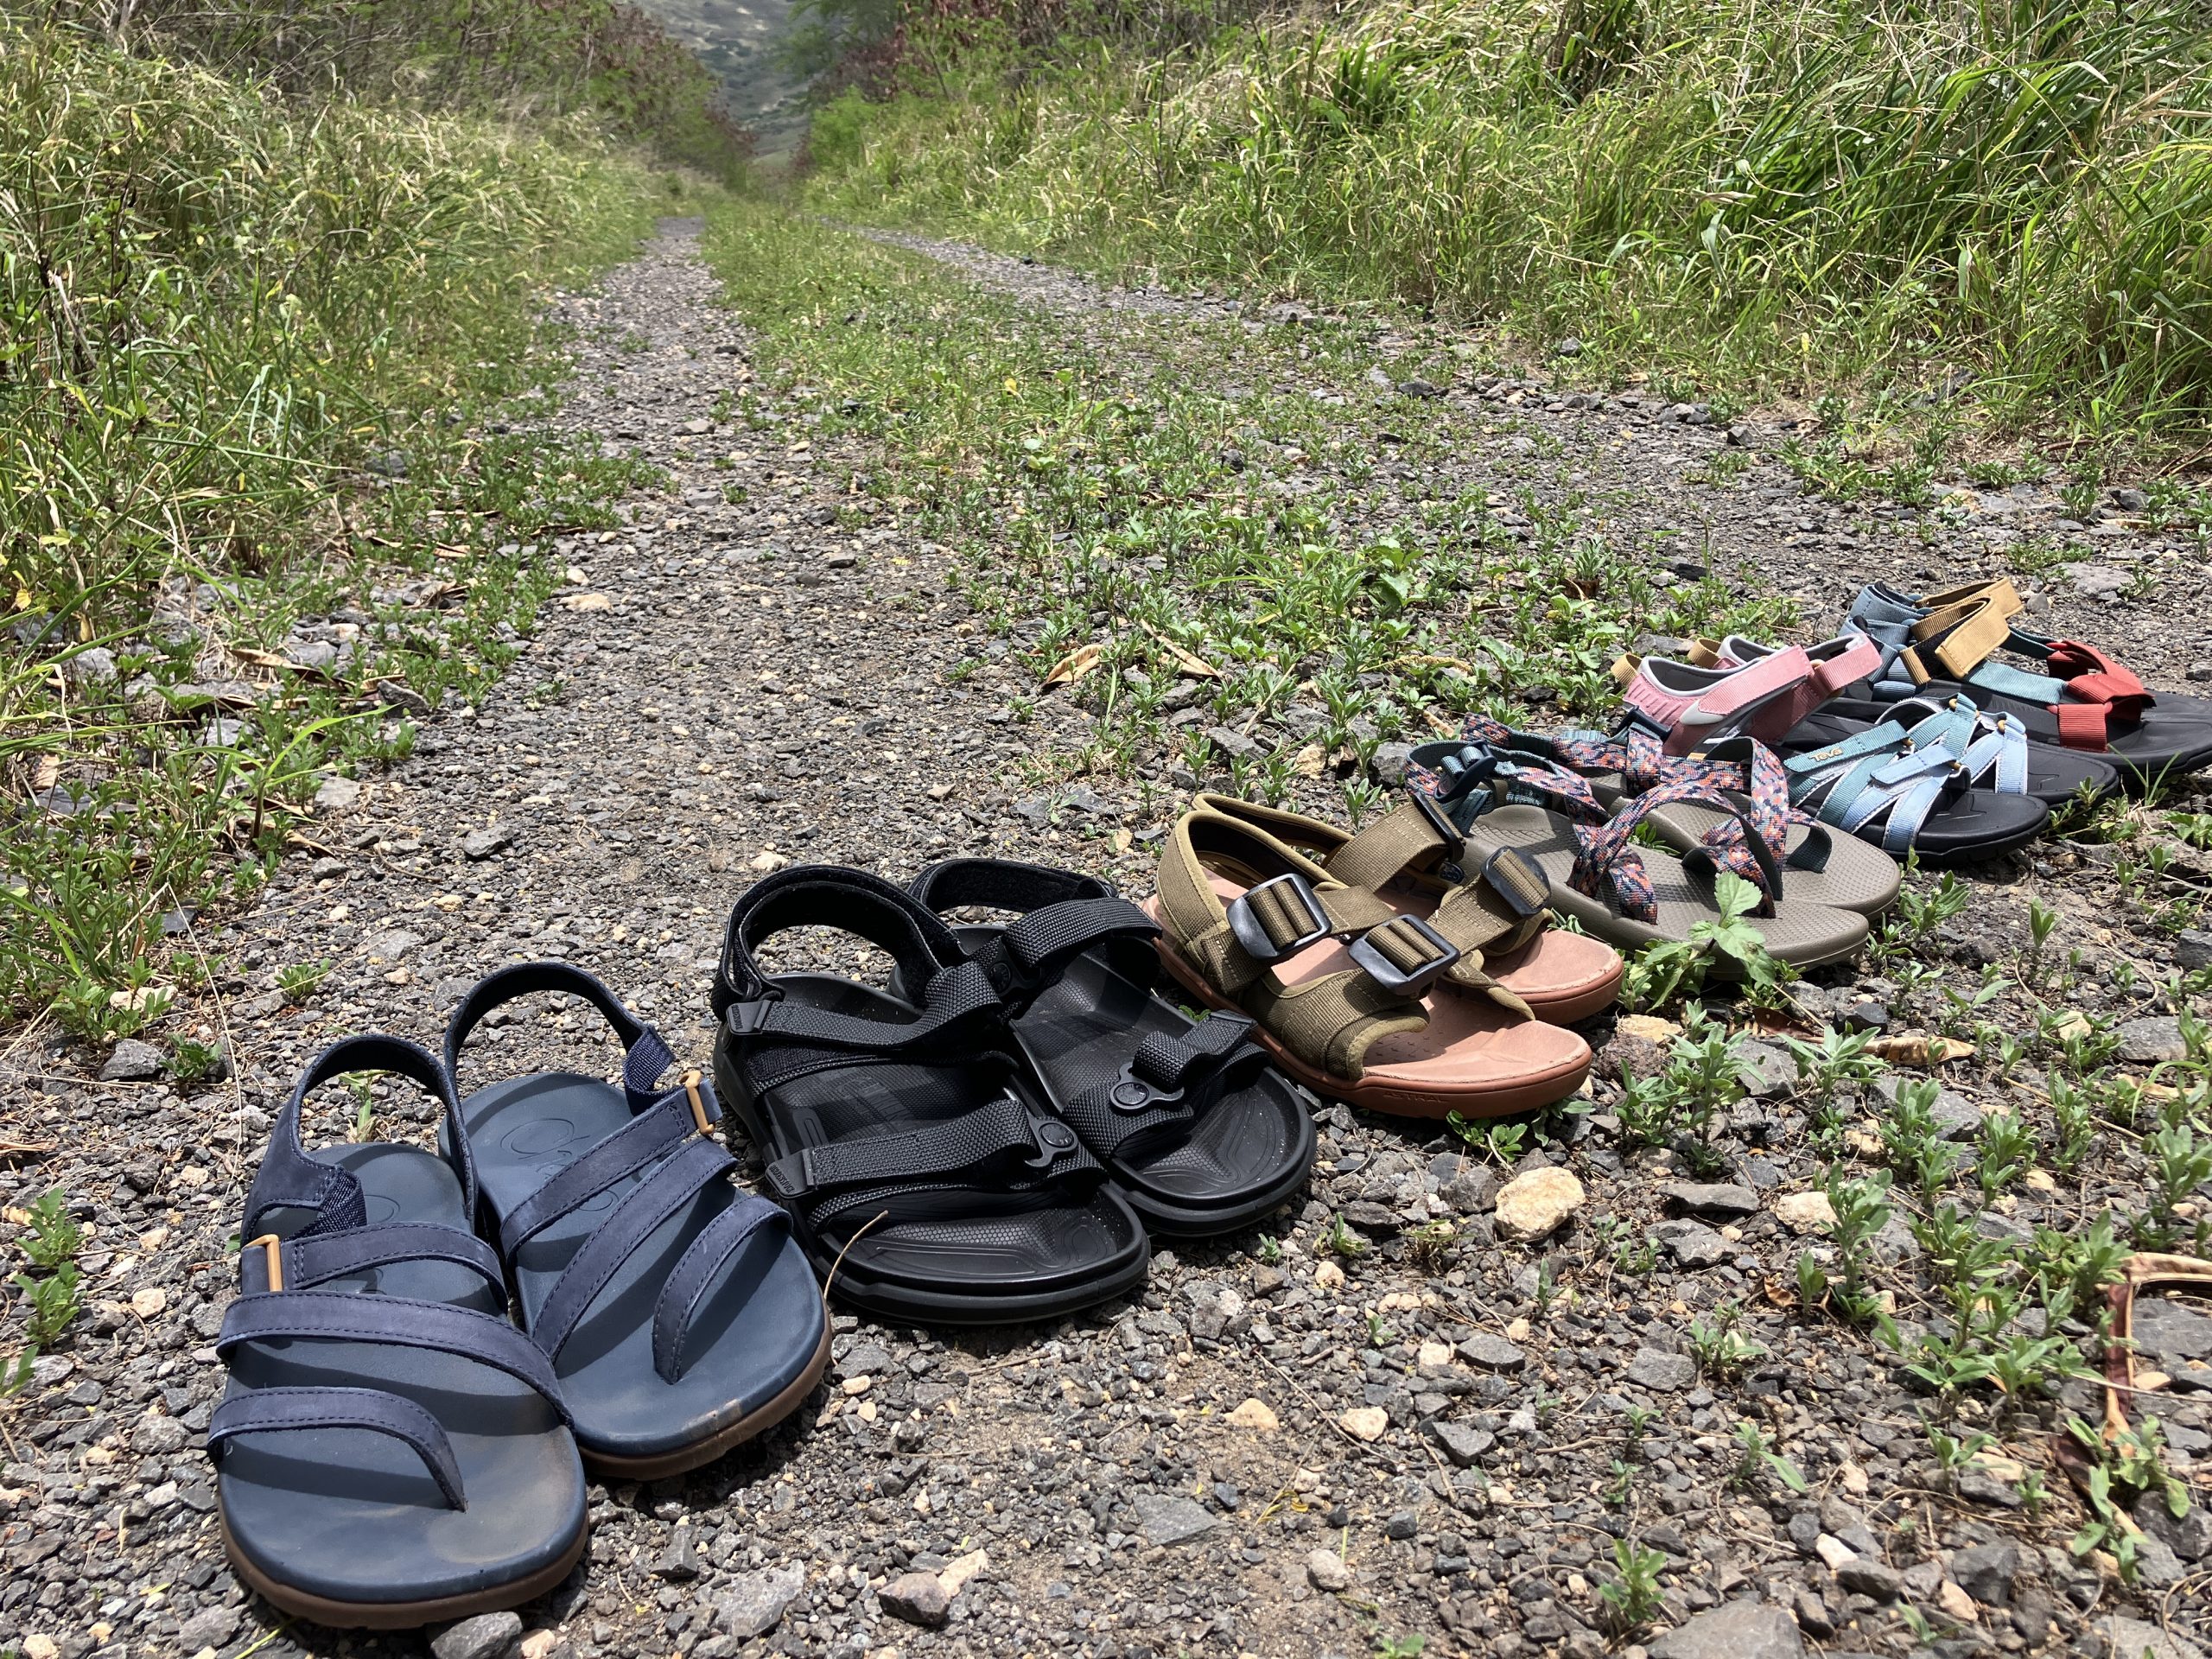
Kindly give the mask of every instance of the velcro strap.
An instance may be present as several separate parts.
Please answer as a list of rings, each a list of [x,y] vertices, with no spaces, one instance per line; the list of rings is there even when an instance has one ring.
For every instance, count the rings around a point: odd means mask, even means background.
[[[1111,896],[1076,899],[1046,905],[1020,916],[969,953],[1007,1007],[1018,1013],[1062,976],[1070,963],[1096,946],[1119,939],[1148,943],[1159,934],[1159,926],[1140,907],[1128,900]]]
[[[2138,719],[2156,702],[2139,676],[2106,653],[2082,642],[2063,639],[2051,641],[2048,661],[2053,673],[2063,679],[2066,694],[2075,700],[2107,706],[2124,718]]]
[[[770,1190],[786,1200],[805,1200],[859,1187],[961,1176],[980,1180],[1028,1169],[1041,1173],[1077,1145],[1068,1126],[1036,1113],[1008,1094],[959,1116],[898,1131],[809,1147],[769,1164],[764,1179]]]
[[[1002,1027],[1005,1007],[982,966],[965,961],[933,976],[920,990],[920,1018],[903,1024],[838,1014],[786,999],[779,988],[768,987],[766,995],[729,1001],[724,1017],[725,1030],[742,1046],[781,1042],[801,1046],[887,1053],[906,1053],[973,1043],[976,1023]]]
[[[385,1390],[340,1386],[302,1386],[258,1389],[223,1400],[210,1419],[205,1444],[218,1459],[230,1440],[245,1434],[349,1428],[371,1432],[400,1440],[415,1450],[452,1509],[467,1508],[460,1467],[448,1436],[435,1418],[415,1401]]]
[[[2061,745],[2069,749],[2086,751],[2107,750],[2109,709],[2104,704],[2068,701],[2063,698],[2050,708],[2056,720]]]

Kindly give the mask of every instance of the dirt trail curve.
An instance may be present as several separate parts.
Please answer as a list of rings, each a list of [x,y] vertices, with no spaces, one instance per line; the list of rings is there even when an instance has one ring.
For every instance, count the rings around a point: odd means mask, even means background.
[[[1280,1253],[1249,1237],[1160,1254],[1147,1296],[1056,1329],[957,1336],[868,1328],[842,1314],[830,1385],[768,1440],[684,1479],[595,1490],[588,1566],[522,1618],[527,1659],[604,1655],[1235,1655],[1358,1656],[1417,1634],[1433,1654],[1604,1653],[1592,1587],[1621,1523],[1601,1492],[1630,1401],[1652,1409],[1636,1529],[1668,1555],[1673,1618],[1754,1594],[1805,1629],[1873,1646],[1876,1610],[1895,1594],[1853,1497],[1902,1473],[1886,1451],[1914,1412],[1880,1370],[1814,1327],[1775,1333],[1769,1407],[1816,1486],[1810,1499],[1729,1488],[1738,1402],[1707,1391],[1664,1313],[1671,1274],[1697,1262],[1751,1294],[1793,1251],[1754,1195],[1729,1188],[1651,1279],[1591,1290],[1580,1312],[1551,1313],[1529,1251],[1485,1249],[1443,1281],[1385,1251],[1342,1270],[1310,1253],[1316,1226],[1338,1210],[1385,1237],[1407,1217],[1459,1216],[1485,1241],[1493,1174],[1421,1135],[1332,1109],[1303,1238]],[[709,1049],[706,991],[728,901],[753,874],[789,860],[843,861],[900,877],[948,853],[1006,848],[1079,855],[1011,792],[1013,762],[1040,743],[1080,740],[1085,716],[1050,698],[1027,728],[948,671],[979,643],[938,550],[836,518],[846,454],[817,438],[716,426],[712,406],[748,377],[742,333],[696,252],[696,226],[672,220],[643,256],[562,309],[581,332],[577,388],[557,419],[645,448],[673,472],[681,505],[639,507],[631,529],[558,543],[573,577],[481,712],[429,725],[416,756],[319,823],[327,851],[296,859],[220,944],[247,976],[225,1012],[239,1076],[187,1105],[159,1085],[94,1083],[55,1055],[11,1083],[51,1156],[17,1173],[14,1204],[56,1182],[94,1205],[86,1328],[13,1423],[0,1496],[0,1640],[33,1656],[420,1651],[420,1640],[282,1629],[225,1569],[200,1433],[222,1384],[210,1347],[234,1280],[228,1241],[270,1119],[308,1058],[340,1034],[380,1027],[435,1046],[447,1009],[474,978],[515,957],[564,956],[601,974],[694,1062]],[[2079,1573],[2015,1539],[2013,1510],[1944,1521],[1945,1541],[1984,1545],[1982,1633],[2012,1649],[2084,1629]],[[471,1052],[486,1067],[546,1064],[596,1038],[591,1020],[531,1009]],[[874,1593],[888,1578],[958,1562],[971,1573],[938,1632],[893,1619]],[[962,256],[1000,288],[1080,307],[1089,285],[988,256]],[[1855,1592],[1809,1557],[1812,1532],[1861,1539],[1872,1562]],[[304,1009],[270,987],[278,967],[327,957],[335,966]],[[396,1088],[372,1103],[382,1133],[427,1128],[429,1108]],[[492,1659],[512,1637],[496,1621],[442,1643],[442,1659]],[[1750,1659],[1797,1651],[1788,1618],[1726,1649]],[[1637,462],[1661,515],[1675,467],[1656,443]],[[1642,1188],[1653,1178],[1600,1149],[1589,1167]],[[1784,1171],[1758,1159],[1747,1179],[1771,1189]],[[1843,594],[1849,571],[1794,574]],[[327,1090],[327,1135],[353,1105]],[[1596,444],[1593,473],[1628,464]],[[1155,296],[1136,321],[1181,308]]]

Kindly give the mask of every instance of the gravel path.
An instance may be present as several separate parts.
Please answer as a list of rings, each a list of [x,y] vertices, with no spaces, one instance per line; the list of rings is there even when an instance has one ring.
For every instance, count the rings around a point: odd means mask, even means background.
[[[1261,1233],[1157,1255],[1147,1294],[1058,1328],[953,1336],[868,1327],[841,1314],[830,1384],[767,1440],[682,1480],[594,1490],[589,1565],[552,1599],[439,1637],[441,1659],[605,1655],[1254,1655],[1486,1654],[1640,1652],[1608,1634],[1596,1591],[1624,1535],[1664,1556],[1662,1659],[1768,1659],[1814,1648],[1904,1652],[1901,1597],[1961,1651],[2105,1648],[2202,1625],[2212,1535],[2202,1517],[2152,1526],[2152,1573],[2131,1592],[2066,1554],[2064,1525],[2023,1509],[2025,1470],[1993,1460],[1943,1491],[1916,1402],[1872,1345],[1777,1310],[1801,1241],[1776,1204],[1815,1179],[1778,1053],[1773,1078],[1736,1109],[1741,1157],[1718,1180],[1684,1184],[1665,1154],[1616,1147],[1601,1109],[1517,1168],[1570,1161],[1591,1192],[1580,1224],[1547,1246],[1497,1242],[1497,1190],[1517,1172],[1468,1161],[1449,1139],[1327,1109],[1313,1194]],[[557,419],[646,449],[673,473],[673,499],[635,504],[629,530],[557,543],[569,574],[521,659],[478,714],[431,722],[414,759],[328,811],[252,913],[206,942],[237,968],[206,1028],[239,1058],[236,1078],[184,1101],[158,1081],[97,1080],[101,1058],[30,1043],[10,1055],[11,1205],[60,1184],[89,1223],[87,1319],[11,1414],[0,1500],[0,1640],[29,1656],[419,1651],[420,1640],[276,1629],[224,1567],[200,1432],[221,1385],[210,1344],[234,1281],[228,1241],[270,1119],[302,1064],[340,1034],[382,1027],[432,1044],[465,985],[513,957],[563,956],[600,972],[693,1061],[711,1041],[705,995],[728,901],[753,874],[798,859],[855,862],[900,877],[947,853],[1006,849],[1143,876],[1134,785],[1052,812],[1016,779],[1037,747],[1080,744],[1087,717],[1058,697],[1018,726],[989,682],[950,676],[983,642],[939,550],[912,542],[842,482],[867,460],[790,422],[763,432],[723,420],[753,369],[683,222],[672,220],[643,257],[562,310],[581,330],[576,391]],[[1581,410],[1508,389],[1589,456],[1586,493],[1638,491],[1639,512],[1770,553],[1827,511],[1769,499],[1682,507],[1681,461],[1718,439],[1661,409]],[[479,1063],[520,1070],[596,1038],[575,1014],[530,1009],[487,1033]],[[2203,654],[2202,642],[2126,607],[2096,626],[2164,678]],[[1100,291],[1069,276],[961,251],[959,263],[997,288],[1078,310]],[[1731,1300],[1764,1352],[1721,1376],[1693,1357],[1692,1321]],[[2202,1392],[2162,1402],[2175,1466],[2200,1477],[2212,1442]],[[1922,574],[1873,547],[1790,576],[1834,600],[1863,569]],[[2212,1323],[2176,1308],[2158,1363],[2182,1381]],[[1789,1457],[1806,1491],[1744,1461],[1734,1434],[1750,1420]],[[1148,294],[1113,307],[1214,323],[1229,308]],[[330,973],[302,1007],[274,986],[278,969],[328,959]],[[378,1135],[429,1123],[422,1103],[378,1091]],[[1444,1218],[1465,1230],[1456,1256],[1426,1255],[1413,1229]],[[1365,1253],[1316,1253],[1316,1239],[1341,1214]],[[358,1103],[329,1088],[320,1129],[334,1136]],[[2045,1457],[2049,1413],[2003,1445]],[[2156,538],[2123,537],[2120,556],[2158,559]],[[1884,1249],[1904,1261],[1916,1247],[1894,1222]]]

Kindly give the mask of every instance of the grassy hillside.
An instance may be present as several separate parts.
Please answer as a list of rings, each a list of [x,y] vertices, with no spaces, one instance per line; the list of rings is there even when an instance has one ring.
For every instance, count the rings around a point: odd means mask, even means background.
[[[831,211],[956,226],[1009,248],[1071,252],[1109,266],[1330,300],[1374,299],[1510,322],[1535,350],[1576,339],[1592,366],[1631,364],[1751,393],[1810,393],[1847,381],[1904,396],[1973,377],[1972,400],[2011,427],[2055,426],[2090,448],[2154,435],[2194,449],[2212,404],[2212,16],[2193,0],[2006,0],[1764,4],[1730,0],[1400,0],[1216,30],[1202,44],[1163,51],[1020,0],[998,17],[949,23],[912,8],[887,44],[901,66],[822,109],[813,129],[811,200]]]
[[[73,1033],[112,1039],[150,1022],[184,979],[225,971],[194,917],[269,868],[326,775],[375,766],[412,744],[410,711],[472,696],[508,661],[550,582],[531,538],[551,524],[602,522],[628,466],[505,429],[490,420],[531,390],[535,303],[548,283],[587,275],[632,247],[674,181],[650,171],[637,141],[712,160],[705,98],[648,72],[569,82],[489,58],[474,79],[450,61],[469,41],[323,38],[321,92],[304,43],[236,13],[215,33],[183,31],[149,4],[124,41],[62,24],[0,26],[0,1004],[19,1015],[50,1009]],[[359,6],[345,15],[396,26],[397,8]]]

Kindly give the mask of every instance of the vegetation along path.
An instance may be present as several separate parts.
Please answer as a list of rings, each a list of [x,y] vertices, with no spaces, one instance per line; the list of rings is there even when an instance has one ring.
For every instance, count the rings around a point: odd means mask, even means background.
[[[200,1433],[222,1384],[211,1345],[234,1283],[235,1220],[270,1118],[303,1063],[335,1036],[378,1027],[429,1041],[473,979],[515,957],[563,956],[602,974],[695,1062],[712,1035],[705,995],[728,903],[754,874],[797,859],[854,862],[902,878],[948,853],[995,851],[1095,868],[1141,893],[1160,837],[1193,786],[1216,781],[1340,817],[1382,805],[1409,741],[1480,706],[1539,728],[1603,716],[1615,653],[1725,630],[1821,639],[1866,579],[1923,588],[2001,569],[2034,587],[2036,611],[2173,686],[2212,675],[2201,505],[2177,493],[2056,493],[2000,477],[1887,477],[1792,426],[1607,388],[1571,391],[1444,332],[1093,284],[1015,259],[904,238],[868,240],[741,202],[679,221],[562,314],[580,328],[574,386],[546,420],[666,470],[666,492],[630,497],[616,529],[552,537],[556,586],[499,685],[427,721],[411,758],[325,783],[315,817],[257,904],[194,942],[219,965],[171,1023],[235,1059],[225,1080],[182,1082],[173,1043],[75,1047],[37,1028],[7,1054],[9,1213],[48,1268],[74,1250],[83,1306],[0,1415],[0,1635],[29,1656],[416,1651],[420,1640],[279,1628],[225,1568]],[[1442,1132],[1326,1108],[1311,1192],[1252,1234],[1157,1254],[1147,1294],[1056,1328],[947,1334],[838,1321],[831,1379],[767,1440],[678,1480],[594,1489],[588,1563],[520,1619],[529,1659],[604,1654],[1595,1655],[1770,1659],[1806,1650],[2202,1653],[2212,1569],[2212,1320],[2175,1302],[2138,1311],[2142,1364],[2164,1375],[2093,1507],[2053,1464],[2069,1417],[2097,1421],[2089,1306],[2128,1249],[2205,1247],[2208,817],[2183,795],[2081,811],[2030,855],[1910,888],[1860,963],[1706,1011],[1664,963],[1644,964],[1586,1096],[1539,1118]],[[529,1005],[488,1033],[482,1061],[517,1070],[598,1041],[594,1019]],[[1496,1212],[1501,1181],[1541,1164],[1572,1169],[1586,1196],[1555,1232]],[[429,1130],[427,1105],[385,1086],[322,1091],[324,1132]],[[497,1615],[435,1637],[442,1659],[505,1652],[516,1625]],[[1974,1052],[1930,1069],[1927,1046],[1878,1042],[1941,1030]]]

